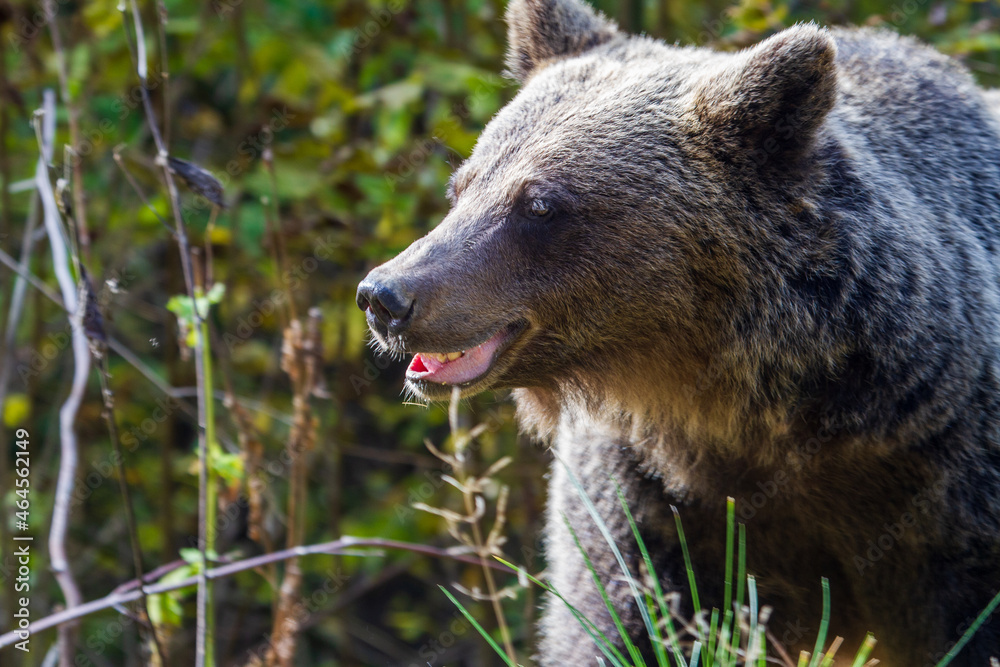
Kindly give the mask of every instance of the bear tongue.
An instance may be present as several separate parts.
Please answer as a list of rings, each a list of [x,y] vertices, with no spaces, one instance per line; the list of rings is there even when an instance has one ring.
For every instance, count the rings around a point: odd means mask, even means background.
[[[503,339],[502,330],[482,344],[465,351],[464,355],[452,361],[443,362],[430,356],[418,353],[413,358],[406,372],[408,378],[416,380],[423,380],[443,384],[462,384],[475,379],[487,372],[493,362],[494,354]]]

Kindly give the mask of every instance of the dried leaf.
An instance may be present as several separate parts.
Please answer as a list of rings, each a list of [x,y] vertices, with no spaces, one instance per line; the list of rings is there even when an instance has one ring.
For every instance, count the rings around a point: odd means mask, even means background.
[[[86,335],[92,340],[105,344],[107,343],[107,336],[104,327],[103,319],[93,286],[92,282],[85,268],[81,264],[81,287],[85,301],[85,308],[83,322]]]
[[[214,204],[222,208],[227,208],[223,196],[225,192],[220,181],[208,171],[193,163],[171,156],[168,159],[168,165],[172,172],[182,179],[189,189],[193,192],[204,197]]]

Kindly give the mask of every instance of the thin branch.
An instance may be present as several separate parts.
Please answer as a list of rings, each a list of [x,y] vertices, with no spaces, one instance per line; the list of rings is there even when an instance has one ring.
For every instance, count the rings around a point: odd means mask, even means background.
[[[70,609],[82,603],[82,597],[67,560],[65,542],[78,458],[78,448],[74,426],[77,413],[83,398],[90,369],[90,352],[83,326],[84,305],[78,298],[78,286],[70,272],[70,259],[64,237],[64,231],[48,174],[48,164],[52,155],[52,144],[55,128],[55,95],[50,88],[43,92],[43,109],[41,113],[41,152],[36,171],[37,188],[42,200],[45,224],[53,257],[53,267],[62,295],[63,302],[70,313],[71,336],[74,359],[74,373],[70,393],[60,410],[60,432],[61,442],[59,475],[54,495],[53,512],[49,541],[49,551],[52,570]],[[75,636],[72,625],[61,636],[61,664],[70,666],[74,653]]]
[[[70,151],[72,158],[72,189],[73,205],[72,218],[84,259],[89,257],[90,238],[86,218],[83,184],[82,157],[78,152],[79,142],[79,110],[70,93],[65,54],[58,27],[57,10],[54,0],[44,0],[46,15],[53,17],[48,23],[55,54],[62,101],[67,110],[70,139]]]
[[[28,255],[33,244],[29,242],[22,247],[22,258],[20,263],[0,248],[0,261],[18,275],[12,299],[5,336],[5,342],[13,343],[14,336],[23,305],[24,294],[26,287],[29,283],[49,299],[65,310],[63,302],[60,296],[27,269]],[[0,401],[2,406],[5,395],[10,366],[4,357],[4,365],[0,370]]]
[[[283,307],[280,312],[283,329],[291,321],[297,319],[294,299],[288,282],[282,278],[286,275],[287,257],[283,237],[280,230],[280,212],[278,202],[278,194],[276,177],[273,160],[273,152],[269,144],[263,151],[262,160],[269,177],[271,193],[269,202],[262,198],[267,232],[271,237],[273,260],[277,277],[285,294],[284,303],[288,310],[287,315]]]
[[[196,388],[174,387],[170,385],[121,342],[109,336],[107,342],[109,348],[115,352],[144,376],[165,395],[177,399],[198,394]],[[66,310],[62,298],[36,276],[18,265],[10,255],[0,249],[0,262],[12,269],[25,281],[62,309]],[[263,411],[262,403],[243,397],[235,397],[238,401],[258,411]],[[291,424],[291,417],[272,409],[268,414],[278,420]],[[197,415],[188,404],[180,401],[180,410],[195,420]],[[225,400],[226,396],[224,392],[215,392],[215,399]],[[0,370],[0,374],[8,371],[12,364],[5,363]]]
[[[293,416],[288,413],[277,410],[268,406],[265,402],[239,395],[231,394],[229,390],[215,390],[213,393],[214,399],[224,403],[231,400],[236,403],[255,412],[264,414],[288,426],[292,426],[294,422]],[[169,393],[175,397],[188,397],[197,395],[197,387],[171,387]]]
[[[120,356],[164,394],[174,399],[198,395],[198,390],[194,387],[173,387],[162,378],[127,347],[115,338],[109,336],[107,340],[108,347]],[[61,298],[34,274],[20,268],[10,255],[0,249],[0,262],[13,269],[30,284],[59,307],[66,310]],[[291,425],[293,421],[291,416],[270,408],[260,401],[240,396],[229,396],[225,391],[216,391],[212,393],[216,400],[224,402],[231,399],[257,412],[262,412],[287,425]],[[178,400],[179,409],[196,423],[197,413],[188,403]],[[233,444],[228,438],[220,435],[219,440],[228,445]],[[0,373],[11,366],[7,364],[0,368]]]
[[[146,49],[141,17],[135,0],[129,1],[135,32],[134,50],[137,74],[140,80],[140,92],[148,126],[153,137],[157,150],[156,162],[161,167],[167,188],[173,214],[182,267],[187,293],[193,306],[194,358],[196,384],[200,389],[205,386],[203,323],[203,314],[198,311],[190,247],[182,214],[178,190],[168,163],[169,152],[158,127],[148,90]],[[208,468],[207,415],[207,398],[200,393],[198,397],[198,435],[200,468],[199,483],[199,547],[202,558],[202,572],[198,590],[195,658],[197,667],[214,664],[214,653],[211,638],[207,637],[207,629],[211,622],[209,618],[211,593],[205,573],[208,569],[207,543],[208,531],[215,529],[206,522],[209,511],[207,502],[209,473]],[[130,44],[129,33],[126,27],[126,37]]]
[[[0,348],[4,351],[0,355],[0,406],[4,405],[12,369],[14,365],[12,361],[17,330],[24,304],[24,299],[28,282],[48,295],[53,294],[46,285],[30,274],[30,256],[35,245],[34,233],[38,218],[38,198],[33,193],[22,239],[20,262],[15,262],[7,253],[0,250],[0,260],[17,274],[10,300],[3,342]],[[56,298],[58,303],[62,305],[61,299]]]
[[[371,554],[359,554],[357,549],[387,549],[408,551],[438,558],[479,565],[481,560],[476,556],[453,553],[449,550],[425,545],[380,538],[363,538],[344,536],[337,540],[316,545],[300,546],[234,562],[211,569],[200,575],[192,576],[180,581],[156,584],[145,587],[146,595],[155,595],[198,585],[201,579],[215,580],[292,558],[316,555],[378,555],[378,550]],[[27,629],[29,636],[79,619],[97,612],[132,602],[140,597],[136,582],[128,582],[116,588],[116,592],[102,598],[56,613],[33,622]],[[0,650],[22,640],[16,630],[0,635]],[[495,561],[488,561],[488,567],[509,574],[515,571]],[[167,573],[164,567],[146,576],[146,581],[155,574],[162,576]],[[184,561],[176,561],[174,569],[183,565]]]
[[[197,395],[197,387],[173,387],[162,378],[127,347],[115,338],[108,336],[107,346],[134,368],[164,394],[174,399]],[[18,265],[9,254],[0,249],[0,262],[12,269],[29,284],[62,309],[67,310],[61,298],[36,276]],[[262,412],[288,425],[292,425],[292,418],[288,415],[272,409],[261,402],[241,396],[235,396],[234,400],[258,412]],[[178,400],[179,409],[193,421],[197,421],[197,413],[188,403]],[[217,391],[213,393],[216,400],[225,401],[229,398],[225,392]],[[13,365],[6,363],[0,369],[0,374],[7,372]]]
[[[124,163],[120,151],[120,146],[116,146],[113,151],[113,156],[114,160],[121,170],[129,183],[145,205],[168,231],[176,238],[175,231],[153,206],[142,190],[140,186],[133,175],[129,172]]]
[[[135,573],[139,583],[140,603],[145,614],[144,621],[150,633],[154,650],[159,661],[159,665],[163,667],[167,665],[162,647],[151,619],[146,592],[141,584],[143,577],[142,553],[131,495],[126,474],[124,454],[118,432],[114,408],[114,398],[110,386],[111,378],[107,356],[102,346],[99,364],[99,371],[104,407],[104,415],[109,431],[109,436],[113,444],[120,490],[125,510]]]
[[[163,134],[165,143],[169,145],[171,133],[170,101],[169,88],[170,79],[168,55],[166,40],[166,25],[168,21],[168,12],[163,0],[157,0],[156,5],[158,40],[159,50],[162,110],[164,125]]]

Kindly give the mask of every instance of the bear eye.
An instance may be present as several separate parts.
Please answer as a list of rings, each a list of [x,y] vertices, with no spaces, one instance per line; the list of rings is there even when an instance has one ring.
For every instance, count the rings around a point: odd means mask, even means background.
[[[544,200],[537,198],[530,201],[529,212],[532,217],[539,218],[547,217],[551,212],[551,206]]]

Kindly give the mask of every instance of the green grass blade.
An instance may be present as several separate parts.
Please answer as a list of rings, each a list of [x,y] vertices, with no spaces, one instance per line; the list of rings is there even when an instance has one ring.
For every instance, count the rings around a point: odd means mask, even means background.
[[[716,652],[716,643],[718,638],[717,633],[720,630],[718,624],[720,619],[719,610],[713,607],[710,623],[710,627],[707,650],[707,667],[713,667],[716,661],[712,660]]]
[[[643,661],[640,653],[625,628],[616,609],[611,602],[604,585],[596,571],[588,554],[579,540],[578,536],[565,515],[562,516],[563,520],[572,537],[577,548],[582,556],[587,567],[605,605],[619,633],[634,664],[641,665]]]
[[[674,515],[679,540],[682,550],[683,557],[690,587],[695,616],[700,618],[701,612],[701,607],[696,584],[694,572],[679,512],[675,506],[671,505],[671,509]]]
[[[670,667],[670,663],[666,651],[666,645],[662,637],[657,616],[656,602],[653,596],[647,593],[646,598],[647,609],[653,621],[653,626],[656,634],[652,639],[652,643],[657,662],[657,667]]]
[[[560,598],[567,606],[578,622],[583,627],[599,650],[611,661],[614,667],[632,667],[630,663],[607,638],[604,634],[593,622],[588,619],[580,612],[566,602],[564,598]]]
[[[828,629],[830,614],[830,591],[829,582],[825,577],[821,579],[823,594],[823,613],[813,653],[809,663],[809,667],[818,667],[823,654],[823,650]]]
[[[723,620],[719,635],[718,642],[716,646],[714,658],[714,663],[721,667],[725,667],[729,662],[730,636],[730,629],[733,616],[732,610],[728,610],[723,613]]]
[[[874,636],[870,633],[868,633],[864,641],[862,646],[859,650],[851,667],[864,667],[865,664],[876,643]]]
[[[750,625],[747,640],[746,664],[750,665],[756,659],[756,655],[758,635],[758,617],[759,611],[755,577],[748,575],[747,580],[750,612],[749,625]]]
[[[563,467],[567,475],[587,509],[615,556],[617,560],[644,622],[649,636],[655,636],[651,620],[643,602],[643,598],[622,554],[609,530],[586,491],[571,469],[557,452],[553,451],[555,457]]]
[[[691,664],[696,665],[701,654],[702,645],[702,641],[695,641],[693,645],[691,657]]]
[[[744,598],[744,587],[747,580],[746,569],[746,533],[745,524],[740,523],[738,527],[738,546],[736,594],[736,607],[733,618],[734,622],[732,633],[732,644],[738,650],[740,646],[740,626],[739,617],[742,613]]]
[[[735,511],[735,499],[731,497],[727,497],[726,525],[726,553],[725,562],[724,591],[724,610],[730,610],[732,607],[733,591],[732,592],[733,584],[732,577],[734,561]]]
[[[972,637],[979,628],[1000,604],[1000,592],[998,592],[984,610],[978,615],[976,619],[951,650],[937,663],[936,667],[944,667],[950,663],[966,644],[970,641]]]
[[[636,540],[650,576],[653,581],[654,591],[659,610],[660,617],[664,620],[672,653],[676,664],[680,667],[687,667],[673,624],[671,615],[666,603],[666,599],[648,551],[639,531],[630,509],[618,482],[613,480],[620,502],[633,534]],[[650,614],[654,621],[653,625],[657,638],[661,638],[659,630],[655,621],[655,613],[650,609]],[[660,656],[658,652],[657,657],[659,662]]]
[[[439,585],[439,588],[460,611],[465,617],[484,638],[499,656],[501,656],[508,667],[518,667],[518,665],[511,661],[506,654],[490,635],[475,619],[461,603],[443,586]]]
[[[616,667],[626,667],[630,663],[620,652],[603,632],[570,603],[559,591],[552,586],[538,579],[523,569],[499,557],[493,556],[497,561],[523,575],[529,580],[547,592],[557,597],[568,609],[589,634],[597,646]]]

